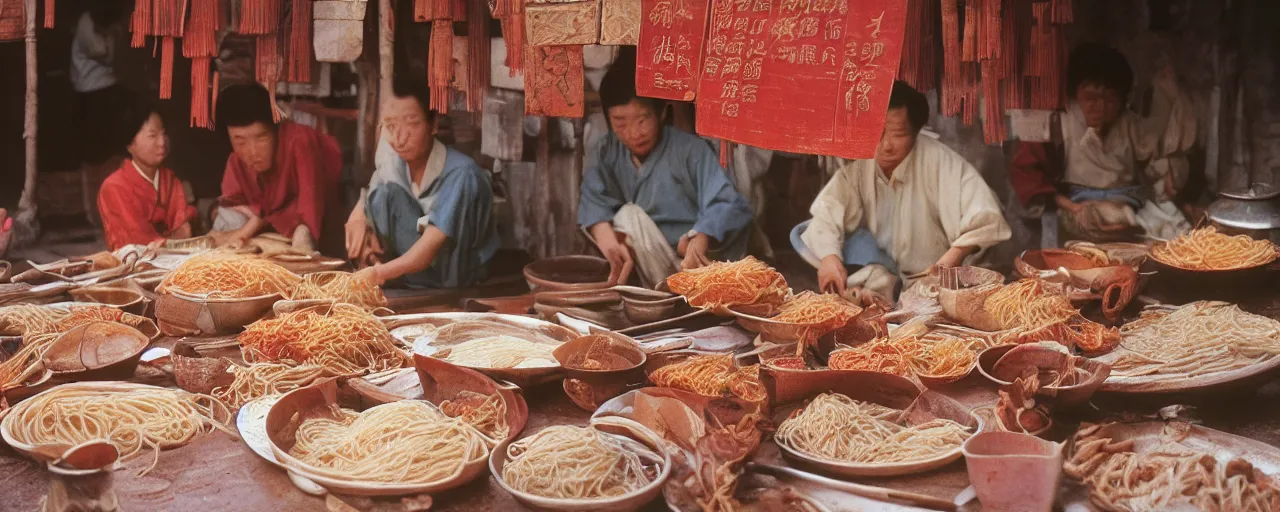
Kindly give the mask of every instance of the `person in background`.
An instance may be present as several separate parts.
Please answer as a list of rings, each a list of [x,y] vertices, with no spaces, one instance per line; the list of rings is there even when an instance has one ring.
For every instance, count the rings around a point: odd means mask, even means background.
[[[358,261],[380,256],[386,260],[363,269],[358,274],[379,285],[395,280],[412,287],[454,288],[472,285],[487,278],[488,264],[500,244],[493,215],[493,194],[489,175],[468,156],[444,145],[435,136],[435,115],[430,109],[429,89],[423,82],[400,78],[394,82],[391,95],[382,104],[382,132],[375,159],[375,169],[367,189],[345,223],[347,256]]]
[[[1155,102],[1165,114],[1164,124],[1143,119],[1126,109],[1133,82],[1133,72],[1123,54],[1102,44],[1086,43],[1074,49],[1068,60],[1067,85],[1070,100],[1065,112],[1060,115],[1060,140],[1048,143],[1019,143],[1010,166],[1010,181],[1024,209],[1034,218],[1046,210],[1056,208],[1063,232],[1069,237],[1099,242],[1135,239],[1141,232],[1171,238],[1190,226],[1170,201],[1176,194],[1176,188],[1187,180],[1185,145],[1168,141],[1194,140],[1194,117],[1190,118],[1191,136],[1167,131],[1183,129],[1189,116],[1194,116],[1188,101],[1179,93],[1170,67],[1156,77]]]
[[[868,302],[872,299],[894,299],[904,278],[915,278],[932,269],[959,266],[976,253],[1012,236],[995,195],[972,164],[942,143],[919,133],[928,121],[929,106],[924,95],[899,80],[892,87],[883,134],[873,159],[853,161],[838,170],[811,205],[812,219],[795,227],[790,236],[794,247],[806,261],[818,269],[819,287]]]
[[[119,162],[120,148],[112,139],[112,125],[119,121],[124,106],[130,104],[129,95],[117,81],[114,67],[116,43],[123,26],[124,4],[118,0],[96,0],[87,4],[87,8],[77,21],[71,46],[70,79],[75,95],[75,123],[80,154],[83,199],[86,212],[91,222],[96,224],[93,189],[98,176],[104,175]]]
[[[292,239],[294,248],[308,253],[318,249],[323,255],[338,256],[343,255],[339,187],[342,157],[336,140],[309,127],[289,121],[274,122],[274,106],[266,89],[255,83],[228,86],[219,93],[216,116],[217,123],[224,128],[232,147],[222,182],[222,192],[210,235],[219,246],[241,243],[268,229]]]
[[[142,105],[135,105],[124,115],[120,133],[128,139],[124,146],[130,156],[103,183],[97,198],[108,247],[113,251],[132,244],[147,245],[170,238],[187,238],[192,236],[191,220],[196,216],[196,209],[188,204],[182,185],[174,173],[163,166],[169,150],[169,141],[161,117],[155,109]]]
[[[615,62],[601,82],[600,94],[610,130],[593,144],[585,166],[577,218],[611,265],[611,282],[627,283],[634,268],[645,286],[653,286],[681,269],[697,268],[716,260],[738,260],[746,254],[752,209],[730,182],[713,148],[703,139],[665,124],[661,101],[636,96],[634,63]]]

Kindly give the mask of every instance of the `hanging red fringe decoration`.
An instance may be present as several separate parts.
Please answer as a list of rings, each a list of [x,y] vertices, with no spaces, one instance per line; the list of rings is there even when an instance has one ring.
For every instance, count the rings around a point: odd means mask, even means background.
[[[963,98],[962,92],[963,80],[961,69],[962,63],[962,43],[960,31],[960,14],[958,10],[957,0],[941,0],[941,34],[943,45],[943,55],[944,67],[942,79],[941,102],[942,115],[953,116],[960,114]]]
[[[468,19],[468,0],[452,0],[450,8],[451,10],[452,20],[456,22],[466,22]]]
[[[150,35],[152,28],[152,2],[148,0],[138,0],[135,4],[130,23],[132,36],[130,45],[134,48],[143,48],[146,44],[145,39],[147,35]]]
[[[467,24],[468,49],[467,110],[471,112],[482,112],[485,95],[490,83],[490,59],[491,49],[488,18],[485,13],[486,7],[485,0],[471,0],[469,4],[471,12],[468,13]]]
[[[220,90],[219,84],[220,80],[220,74],[216,69],[213,73],[211,92],[210,113],[211,128],[216,125],[217,120],[216,118],[218,94]]]
[[[264,35],[276,32],[280,26],[280,15],[281,5],[280,0],[243,0],[240,5],[240,18],[237,30],[239,34],[254,35]]]
[[[1001,100],[1000,105],[1002,109],[1025,109],[1023,80],[1020,70],[1019,34],[1023,32],[1019,7],[1016,3],[1010,2],[1005,7],[1002,18],[1003,22],[1001,44],[1003,72],[1001,83]]]
[[[995,60],[989,60],[982,63],[982,82],[984,102],[984,120],[983,127],[984,141],[990,145],[1000,145],[1007,139],[1006,126],[1003,110],[1000,106],[999,98],[1000,94],[999,62]]]
[[[510,76],[515,76],[523,71],[523,56],[525,52],[525,35],[524,2],[520,0],[498,0],[499,4],[506,1],[509,7],[509,15],[503,19],[501,24],[503,36],[507,51],[505,64],[510,69]]]
[[[274,84],[279,80],[279,53],[278,36],[273,33],[256,37],[255,58],[255,79],[264,84],[269,84],[268,90],[274,90]]]
[[[935,56],[936,18],[933,14],[932,4],[925,0],[908,0],[907,17],[903,50],[899,73],[899,78],[918,90],[927,91],[936,87],[937,72]]]
[[[1052,21],[1056,24],[1067,24],[1074,22],[1074,10],[1072,0],[1052,0]]]
[[[1051,3],[1046,2],[1032,4],[1032,14],[1036,22],[1031,35],[1031,51],[1027,74],[1032,77],[1031,108],[1036,109],[1052,110],[1060,108],[1063,103],[1063,87],[1060,70],[1064,61],[1062,33],[1059,26],[1052,23]]]
[[[975,62],[977,53],[977,30],[978,26],[976,8],[976,1],[968,0],[964,8],[964,21],[962,41],[962,62]]]
[[[173,68],[174,60],[174,38],[170,37],[163,37],[161,47],[161,63],[159,99],[172,99]]]
[[[191,81],[192,90],[190,114],[189,119],[191,127],[212,129],[213,125],[210,118],[210,96],[209,87],[211,58],[207,57],[192,58]]]
[[[733,143],[727,140],[721,139],[719,145],[719,162],[721,167],[726,170],[730,169],[732,161]]]
[[[452,19],[453,15],[452,10],[452,0],[414,0],[415,21],[420,22],[429,22],[444,19]]]
[[[183,56],[192,60],[191,87],[190,126],[209,129],[213,128],[210,109],[210,70],[212,59],[217,53],[216,33],[221,24],[219,0],[191,0],[191,13],[183,40]]]
[[[312,0],[293,0],[288,42],[289,43],[286,66],[285,81],[296,83],[310,83],[312,79],[311,75],[312,67],[312,29],[313,7]]]
[[[453,36],[452,22],[447,20],[437,20],[432,22],[432,28],[429,46],[428,65],[428,84],[431,94],[431,109],[441,113],[447,113],[451,98],[451,84],[453,77],[453,64],[452,60]]]
[[[55,0],[45,0],[44,4],[45,14],[43,27],[47,29],[52,29],[55,25]]]

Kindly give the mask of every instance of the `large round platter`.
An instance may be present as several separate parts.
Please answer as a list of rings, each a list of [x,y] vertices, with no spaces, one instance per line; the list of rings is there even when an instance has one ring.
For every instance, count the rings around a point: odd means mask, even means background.
[[[931,391],[920,392],[919,388],[909,380],[897,376],[872,372],[840,372],[808,383],[811,388],[805,395],[808,399],[828,389],[856,400],[876,403],[891,408],[910,411],[907,415],[907,421],[912,424],[920,424],[935,419],[948,419],[970,428],[970,437],[983,429],[982,421],[963,405],[955,400]],[[962,445],[957,445],[954,449],[927,459],[905,462],[879,463],[858,463],[839,461],[807,454],[782,442],[777,442],[780,451],[788,459],[827,474],[848,477],[881,477],[911,475],[938,469],[962,458]],[[772,420],[779,425],[794,411],[807,404],[807,399],[776,408]]]
[[[1272,357],[1245,367],[1199,375],[1175,374],[1158,374],[1138,376],[1118,376],[1114,370],[1097,392],[1105,394],[1132,394],[1157,395],[1180,394],[1203,394],[1221,391],[1252,389],[1264,383],[1270,378],[1280,371],[1280,355]],[[1093,359],[1115,366],[1116,361],[1130,351],[1124,348],[1122,339],[1121,345],[1111,352]]]
[[[555,343],[547,343],[553,349],[578,337],[577,333],[567,328],[545,321],[527,317],[492,313],[428,313],[422,314],[389,316],[380,318],[395,337],[404,327],[412,330],[412,326],[428,326],[439,328],[462,322],[488,322],[512,329],[508,334],[517,337],[530,333],[541,335],[551,339]],[[557,363],[553,365],[528,368],[494,368],[464,365],[457,365],[478,371],[500,381],[507,380],[523,388],[563,378],[563,368]],[[400,340],[401,342],[410,341],[415,354],[431,357],[440,350],[473,339],[464,335],[443,341],[430,334],[417,336],[412,340]],[[530,337],[530,342],[538,339]]]
[[[1280,474],[1280,448],[1261,442],[1198,425],[1152,421],[1135,423],[1115,423],[1102,426],[1096,436],[1112,439],[1117,442],[1135,440],[1135,451],[1140,454],[1157,450],[1163,442],[1163,433],[1167,427],[1189,427],[1186,437],[1180,440],[1180,444],[1212,455],[1218,463],[1225,464],[1234,459],[1243,459],[1259,471],[1274,478]],[[1090,510],[1096,509],[1089,504],[1088,488],[1084,486],[1073,486],[1071,492],[1063,498],[1063,504],[1068,510],[1080,505]],[[1067,452],[1066,457],[1069,461],[1073,455]]]
[[[337,381],[331,380],[313,386],[297,389],[286,394],[271,406],[265,421],[266,431],[271,450],[278,464],[291,472],[322,486],[332,492],[360,496],[399,496],[441,492],[455,488],[470,482],[485,471],[489,450],[473,460],[466,461],[459,473],[450,478],[428,483],[395,483],[360,481],[332,476],[308,465],[291,456],[280,444],[283,439],[292,439],[299,424],[295,416],[306,410],[316,408],[327,408],[337,403]]]

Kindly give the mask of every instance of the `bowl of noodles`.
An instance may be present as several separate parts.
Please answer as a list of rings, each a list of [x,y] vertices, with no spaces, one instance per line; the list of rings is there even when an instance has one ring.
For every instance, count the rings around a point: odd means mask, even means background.
[[[773,315],[791,293],[784,277],[776,270],[754,257],[748,256],[741,260],[732,262],[715,262],[699,268],[681,271],[667,278],[665,283],[670,290],[685,297],[687,303],[694,308],[711,310],[720,315],[730,316],[730,307],[741,313],[765,317]]]
[[[484,474],[492,445],[479,431],[461,419],[449,417],[438,406],[422,400],[402,400],[359,411],[338,407],[336,381],[330,380],[289,392],[272,406],[266,416],[266,432],[277,464],[336,493],[363,496],[395,496],[442,492],[465,484]]]
[[[630,512],[644,507],[659,495],[672,470],[672,457],[663,450],[660,438],[646,427],[631,421],[627,426],[611,423],[584,427],[561,425],[550,426],[494,451],[490,460],[490,470],[500,486],[523,504],[539,510]]]
[[[553,354],[565,369],[566,377],[563,383],[564,390],[574,403],[584,410],[593,411],[602,403],[630,389],[643,385],[645,376],[641,368],[647,360],[647,355],[635,341],[627,336],[611,332],[601,332],[580,337],[558,347]]]
[[[156,315],[163,333],[171,336],[232,334],[264,316],[278,300],[289,298],[302,279],[273,262],[252,256],[223,251],[212,251],[191,257],[175,268],[157,287]]]
[[[871,371],[896,375],[917,381],[929,388],[935,388],[956,382],[970,374],[978,364],[978,352],[986,348],[986,341],[977,337],[964,337],[950,333],[933,331],[920,334],[896,334],[886,337],[882,337],[851,347],[840,347],[830,353],[827,361],[829,369],[843,371]]]
[[[647,379],[655,386],[669,388],[694,393],[706,397],[735,397],[746,402],[759,404],[769,400],[769,392],[760,377],[760,364],[740,365],[732,354],[686,350],[679,350],[651,355],[644,366]]]
[[[554,381],[563,377],[564,371],[552,352],[562,344],[578,337],[577,333],[564,327],[540,320],[521,316],[489,313],[437,313],[430,314],[384,317],[383,321],[390,329],[393,337],[410,344],[414,353],[443,360],[462,367],[473,369],[499,381],[506,380],[523,387]]]
[[[789,296],[777,309],[776,314],[766,317],[756,316],[735,306],[729,306],[728,310],[737,318],[739,324],[747,330],[761,335],[764,340],[776,342],[801,342],[796,354],[803,351],[804,347],[816,344],[818,338],[827,333],[839,329],[856,320],[863,311],[861,307],[835,294],[818,294],[808,291]]]
[[[1219,232],[1213,225],[1192,230],[1171,240],[1155,244],[1150,249],[1150,258],[1165,266],[1182,270],[1198,272],[1212,272],[1242,270],[1266,266],[1272,263],[1280,256],[1275,245],[1267,240],[1257,240],[1245,235],[1229,235]]]
[[[793,402],[775,409],[774,420],[778,427],[773,438],[786,458],[807,464],[825,473],[848,477],[882,477],[915,474],[939,468],[960,459],[963,442],[982,429],[981,421],[955,400],[931,391],[922,392],[900,377],[895,386],[892,375],[876,377],[851,378],[847,376],[812,382],[805,400]],[[880,385],[867,385],[877,379]]]

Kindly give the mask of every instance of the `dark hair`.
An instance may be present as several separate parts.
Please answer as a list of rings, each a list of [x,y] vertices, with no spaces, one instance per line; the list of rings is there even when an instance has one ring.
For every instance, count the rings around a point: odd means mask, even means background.
[[[1108,46],[1097,43],[1083,43],[1072,50],[1069,56],[1067,70],[1067,94],[1073,97],[1081,85],[1094,84],[1116,91],[1122,102],[1126,102],[1133,85],[1133,72],[1126,58],[1118,51]]]
[[[929,106],[927,97],[903,81],[894,81],[887,109],[906,108],[908,119],[912,126],[914,132],[918,133],[929,121]]]
[[[432,120],[436,113],[430,109],[430,89],[424,80],[414,78],[406,74],[399,74],[393,79],[392,90],[392,95],[397,98],[414,98],[421,108],[427,121]]]
[[[621,46],[619,54],[602,79],[599,91],[602,105],[606,116],[610,108],[628,104],[634,99],[639,99],[653,110],[655,114],[660,114],[665,103],[658,99],[638,96],[635,86],[636,53],[634,46]]]
[[[116,140],[116,146],[121,153],[127,153],[128,147],[152,115],[160,116],[163,122],[163,117],[155,106],[150,102],[142,98],[138,98],[131,101],[126,102],[120,116],[117,120],[115,136]]]
[[[103,30],[122,19],[125,9],[122,0],[93,0],[88,4],[87,11],[96,28]]]
[[[258,123],[262,123],[270,129],[275,129],[274,115],[269,92],[261,84],[253,83],[251,84],[235,84],[222,89],[218,94],[216,114],[216,121],[220,128],[235,127],[245,127]]]

